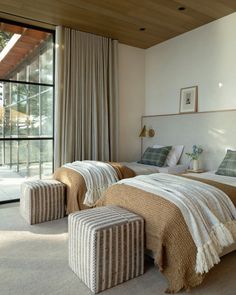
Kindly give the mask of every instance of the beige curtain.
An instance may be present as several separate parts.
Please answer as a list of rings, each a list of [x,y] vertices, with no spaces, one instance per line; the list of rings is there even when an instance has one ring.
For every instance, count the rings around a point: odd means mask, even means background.
[[[118,136],[118,77],[117,68],[118,42],[112,39],[78,31],[66,28],[58,27],[56,31],[56,80],[55,103],[55,168],[59,167],[66,162],[85,159],[106,161],[111,160],[117,160]]]

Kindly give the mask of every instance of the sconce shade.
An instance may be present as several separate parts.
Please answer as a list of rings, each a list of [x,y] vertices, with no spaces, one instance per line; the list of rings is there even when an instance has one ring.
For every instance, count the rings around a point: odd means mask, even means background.
[[[155,130],[151,128],[149,129],[146,128],[146,125],[144,125],[139,136],[140,137],[154,137],[155,135]]]
[[[147,136],[147,132],[146,125],[144,125],[139,136],[140,137],[146,137]]]

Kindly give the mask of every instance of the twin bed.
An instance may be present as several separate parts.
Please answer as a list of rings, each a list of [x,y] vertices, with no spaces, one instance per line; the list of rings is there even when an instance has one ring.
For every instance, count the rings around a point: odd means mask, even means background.
[[[139,175],[147,175],[161,172],[165,173],[180,174],[185,172],[187,168],[186,165],[180,164],[178,163],[183,151],[184,147],[179,145],[177,146],[170,146],[166,147],[161,146],[147,149],[139,162],[113,162],[105,163],[93,161],[78,161],[66,164],[56,170],[53,176],[53,178],[65,184],[67,192],[67,205],[66,209],[68,214],[94,206],[97,200],[108,187],[113,184],[122,179],[129,178]]]
[[[55,171],[54,175],[54,179],[60,181],[66,185],[67,191],[67,214],[80,210],[86,209],[92,206],[84,202],[87,189],[85,181],[83,176],[74,169],[63,166]],[[118,180],[133,177],[139,175],[146,175],[160,172],[167,173],[180,174],[186,172],[186,165],[181,165],[181,164],[170,167],[159,167],[155,166],[136,163],[137,162],[129,163],[124,162],[122,163],[109,163],[117,173]]]
[[[180,173],[185,170],[185,166],[157,168],[152,165],[134,163],[130,164],[124,163],[109,163],[116,172],[119,181],[108,187],[103,196],[96,201],[96,206],[116,205],[127,209],[143,217],[145,221],[146,249],[151,252],[156,264],[168,280],[169,286],[167,292],[177,292],[183,288],[188,289],[201,283],[206,273],[216,264],[220,261],[219,257],[226,251],[235,251],[236,231],[236,177],[217,175],[213,172],[197,174],[184,174],[177,176],[168,173]],[[55,172],[54,178],[63,182],[67,185],[67,213],[88,208],[84,203],[87,187],[83,176],[75,170],[63,167]],[[220,168],[227,168],[227,164],[223,161]]]
[[[198,285],[204,280],[205,272],[197,273],[195,269],[196,265],[197,249],[183,215],[178,207],[173,203],[162,197],[163,196],[148,192],[132,185],[128,183],[119,183],[111,187],[105,192],[105,196],[97,202],[97,206],[115,205],[123,207],[143,217],[145,221],[146,247],[151,252],[156,264],[168,280],[169,285],[168,292],[178,292],[183,288],[188,289]],[[185,176],[200,182],[205,183],[217,188],[226,193],[236,208],[236,183],[235,179],[224,181],[225,177],[217,176],[217,182],[213,173],[205,173],[200,177],[196,177],[196,174]],[[234,219],[234,227],[231,223],[231,231],[235,242],[236,240],[236,224]],[[232,251],[236,249],[236,244],[232,245],[228,250]],[[229,186],[228,182],[232,183]],[[178,176],[180,179],[182,176]]]

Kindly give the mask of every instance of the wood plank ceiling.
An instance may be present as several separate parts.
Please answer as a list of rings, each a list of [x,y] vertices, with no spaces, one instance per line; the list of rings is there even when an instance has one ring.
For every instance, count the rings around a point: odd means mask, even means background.
[[[40,31],[8,24],[4,23],[0,23],[0,30],[2,31],[14,33],[21,35],[19,39],[10,51],[5,57],[4,59],[0,61],[0,79],[6,79],[9,72],[16,68],[18,64],[19,64],[45,40],[47,39],[50,34],[45,32]]]
[[[147,48],[222,17],[232,13],[236,11],[236,0],[38,0],[34,1],[30,0],[0,0],[0,11],[6,13],[43,22],[54,25],[61,25],[117,39],[122,43],[142,48]],[[178,10],[182,7],[186,8],[183,10]],[[139,30],[142,28],[146,30]]]

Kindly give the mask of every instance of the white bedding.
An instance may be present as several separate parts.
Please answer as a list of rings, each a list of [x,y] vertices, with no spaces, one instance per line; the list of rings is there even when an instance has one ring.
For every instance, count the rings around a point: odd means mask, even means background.
[[[208,171],[210,172],[198,173],[200,174],[192,173],[188,173],[188,175],[192,175],[191,176],[200,178],[207,179],[221,183],[229,185],[234,186],[236,187],[236,177],[231,177],[227,176],[217,175],[216,176],[215,171]]]
[[[84,204],[90,207],[92,207],[95,203],[102,195],[105,190],[110,186],[118,181],[118,177],[116,172],[114,168],[110,164],[98,161],[90,161],[84,160],[86,161],[77,161],[63,165],[63,167],[73,170],[81,174],[84,179],[86,186],[87,190],[85,195]]]
[[[165,166],[167,167],[159,167],[151,165],[140,164],[136,162],[122,162],[121,164],[133,170],[136,174],[137,175],[146,175],[159,172],[164,173],[175,174],[179,174],[184,173],[187,169],[187,167],[188,166],[180,164],[172,167]]]
[[[200,178],[207,179],[221,183],[228,185],[230,185],[236,187],[236,177],[232,177],[220,175],[216,175],[215,172],[217,171],[208,171],[210,172],[199,173],[201,174],[192,173],[188,173],[188,175],[192,175],[191,176]],[[223,251],[220,256],[223,256],[233,251],[236,251],[236,241],[232,246],[228,247],[226,247]]]
[[[126,184],[154,194],[163,198],[175,204],[180,210],[189,229],[189,231],[197,248],[196,265],[196,273],[202,273],[207,272],[216,264],[220,261],[219,256],[224,247],[231,246],[234,242],[234,238],[233,234],[236,229],[236,209],[228,196],[221,190],[213,186],[197,181],[165,173],[155,173],[148,176],[144,175],[121,180],[117,184]],[[229,224],[233,227],[231,231],[224,225]]]

